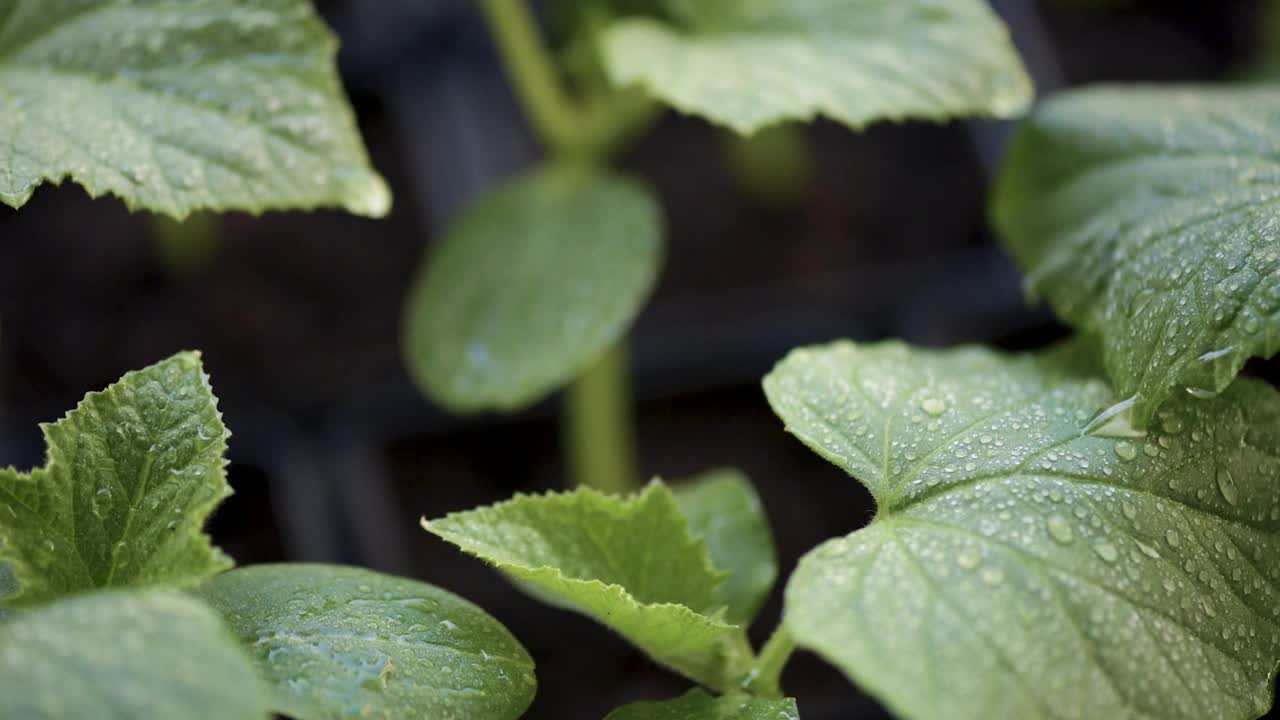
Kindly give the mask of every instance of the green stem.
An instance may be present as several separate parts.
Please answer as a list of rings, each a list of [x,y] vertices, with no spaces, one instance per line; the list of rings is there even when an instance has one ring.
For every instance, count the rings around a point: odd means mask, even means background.
[[[526,0],[482,0],[481,4],[504,65],[505,71],[516,92],[528,120],[540,142],[555,153],[585,156],[601,159],[648,126],[659,115],[659,107],[641,91],[633,89],[611,92],[584,106],[565,93],[556,63],[541,40],[535,17]]]
[[[780,680],[782,671],[796,648],[795,641],[784,625],[780,625],[762,648],[750,673],[747,689],[757,694],[772,697],[782,697],[782,692]]]
[[[209,269],[221,248],[220,219],[215,213],[200,212],[191,215],[183,221],[178,221],[162,215],[153,216],[151,232],[154,249],[162,266],[174,279],[189,280],[200,275]]]
[[[612,493],[626,493],[638,487],[637,467],[626,344],[622,340],[606,352],[595,364],[580,375],[568,388],[565,394],[564,438],[571,477],[576,484],[588,486]]]

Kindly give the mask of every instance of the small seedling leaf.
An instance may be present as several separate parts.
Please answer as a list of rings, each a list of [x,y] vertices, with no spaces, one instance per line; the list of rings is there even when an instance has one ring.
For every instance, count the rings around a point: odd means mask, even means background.
[[[17,613],[0,626],[0,694],[6,718],[77,720],[138,720],[142,718],[182,718],[186,720],[261,720],[269,717],[265,691],[255,673],[254,664],[212,609],[195,599],[178,593],[105,591],[63,600],[36,610]]]
[[[660,207],[643,185],[631,180],[578,167],[554,166],[512,180],[479,199],[457,222],[428,257],[410,293],[406,309],[405,348],[409,373],[428,396],[453,412],[512,411],[531,405],[574,378],[624,335],[648,298],[662,262],[662,219]]]
[[[581,612],[615,630],[659,662],[699,682],[718,688],[736,687],[751,660],[743,629],[724,619],[718,591],[726,575],[712,567],[703,541],[690,536],[689,526],[670,490],[656,481],[635,496],[619,498],[588,489],[537,496],[521,496],[506,502],[424,523],[424,528],[502,570],[541,598]]]
[[[218,576],[200,588],[199,594],[225,615],[234,631],[251,647],[273,692],[273,710],[301,720],[428,717],[516,720],[530,704],[536,688],[533,661],[521,645],[498,621],[468,601],[430,585],[357,568],[304,564],[250,566]]]
[[[225,480],[226,431],[198,354],[184,352],[149,368],[129,373],[104,391],[91,393],[60,421],[42,426],[48,450],[48,464],[27,474],[0,467],[0,561],[12,566],[20,588],[3,600],[9,607],[28,606],[78,592],[109,587],[189,586],[232,566],[232,561],[210,543],[202,528],[209,514],[231,491]]]
[[[1179,399],[1143,438],[1106,437],[1082,432],[1115,399],[1106,382],[1074,372],[1061,354],[1010,356],[974,347],[933,353],[891,343],[864,346],[843,342],[793,351],[764,381],[769,400],[792,434],[868,486],[879,507],[870,526],[817,547],[804,558],[787,586],[784,622],[799,645],[821,654],[904,718],[1007,719],[1058,716],[1064,707],[1083,717],[1255,718],[1271,705],[1273,672],[1280,657],[1280,429],[1280,394],[1265,384],[1241,379],[1216,400]]]
[[[725,468],[710,471],[676,485],[672,489],[693,535],[704,539],[713,566],[731,573],[719,588],[718,601],[727,607],[726,618],[731,622],[748,625],[760,609],[777,579],[778,565],[772,534],[761,502],[750,482],[741,471]]]

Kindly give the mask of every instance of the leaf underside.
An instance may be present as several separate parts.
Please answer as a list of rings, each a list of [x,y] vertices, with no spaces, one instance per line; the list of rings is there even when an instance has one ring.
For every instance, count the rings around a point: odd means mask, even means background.
[[[29,720],[134,720],[154,718],[182,718],[186,720],[249,720],[268,717],[266,701],[252,663],[212,610],[194,599],[177,593],[107,591],[68,599],[40,609],[16,614],[0,627],[0,691],[5,717]]]
[[[0,467],[0,562],[11,564],[20,589],[3,600],[11,607],[39,604],[67,594],[108,587],[189,586],[230,567],[232,561],[211,545],[202,528],[210,512],[231,492],[225,480],[226,431],[198,354],[183,353],[143,370],[129,373],[104,391],[91,393],[61,421],[42,426],[48,450],[48,464],[27,474]]]
[[[769,0],[747,3],[736,0],[665,0],[670,22],[647,18],[623,18],[605,32],[603,48],[608,72],[617,85],[639,83],[669,105],[745,133],[785,120],[824,116],[859,129],[877,120],[942,119],[973,115],[1009,117],[1022,113],[1032,100],[1032,85],[1001,21],[983,0]]]
[[[533,660],[501,624],[475,605],[433,586],[357,568],[302,564],[252,566],[223,574],[200,588],[200,594],[227,617],[236,633],[250,646],[274,692],[273,709],[299,720],[360,720],[416,717],[503,720],[517,719],[531,703],[536,686]]]
[[[711,566],[704,543],[691,537],[687,523],[669,489],[655,481],[634,497],[622,499],[585,489],[569,493],[525,497],[423,523],[425,529],[488,562],[533,590],[539,597],[582,612],[621,634],[663,665],[714,688],[735,687],[751,658],[743,629],[724,620],[717,592],[726,575]]]
[[[71,178],[95,197],[111,192],[133,209],[144,208],[181,218],[196,209],[260,211],[337,205],[357,214],[380,216],[389,211],[390,195],[384,182],[371,168],[335,70],[336,41],[307,0],[87,0],[52,3],[45,0],[0,0],[0,159],[0,202],[20,208],[40,184]]]
[[[616,709],[607,716],[605,720],[800,720],[795,700],[790,698],[761,698],[739,693],[732,693],[719,697],[714,697],[699,689],[694,689],[679,697],[668,701],[634,703]]]
[[[1269,357],[1280,349],[1280,171],[1274,140],[1280,133],[1280,91],[1273,87],[1115,86],[1064,93],[1041,106],[1018,132],[996,190],[994,216],[1015,258],[1029,273],[1027,288],[1046,298],[1065,321],[1102,337],[1107,371],[1121,397],[1134,397],[1133,424],[1145,425],[1170,394],[1206,397],[1225,389],[1251,355]]]
[[[1271,677],[1280,651],[1280,541],[1280,397],[1267,385],[1242,379],[1214,401],[1177,400],[1143,439],[1085,434],[1088,422],[1115,399],[1105,383],[1073,372],[1061,355],[1011,356],[974,348],[929,353],[894,343],[863,346],[844,342],[794,351],[764,381],[770,402],[796,437],[867,485],[879,504],[871,526],[820,546],[805,557],[787,587],[785,622],[801,646],[817,651],[905,718],[1254,718],[1271,706]]]
[[[663,230],[660,207],[643,185],[621,177],[573,167],[554,166],[511,180],[483,197],[464,213],[427,259],[410,292],[406,310],[405,351],[409,373],[428,396],[453,412],[514,411],[535,403],[582,372],[627,331],[650,294],[661,264]]]

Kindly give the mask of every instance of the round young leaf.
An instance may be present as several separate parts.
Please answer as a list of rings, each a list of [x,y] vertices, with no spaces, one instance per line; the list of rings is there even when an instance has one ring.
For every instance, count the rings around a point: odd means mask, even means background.
[[[746,476],[738,470],[725,468],[709,471],[673,487],[673,491],[693,535],[704,539],[711,562],[715,567],[731,572],[718,591],[718,601],[726,607],[726,618],[734,623],[749,624],[766,600],[778,575],[778,564],[772,536],[765,513],[759,498]]]
[[[996,190],[994,216],[1015,258],[1029,273],[1027,288],[1047,298],[1064,321],[1102,336],[1107,371],[1121,398],[1134,397],[1132,424],[1143,427],[1170,393],[1206,397],[1225,389],[1250,356],[1270,356],[1280,350],[1280,167],[1275,160],[1274,143],[1280,135],[1280,89],[1269,85],[1254,87],[1103,87],[1065,93],[1042,105],[1017,134]]]
[[[679,697],[668,701],[634,703],[616,709],[607,716],[605,720],[800,720],[794,698],[761,698],[739,693],[732,693],[719,697],[714,697],[700,689],[694,689]]]
[[[114,591],[79,596],[33,611],[15,614],[0,628],[0,700],[4,717],[26,720],[136,720],[156,718],[181,718],[185,720],[249,720],[268,717],[266,694],[247,655],[211,609],[193,598],[173,593],[130,593]]]
[[[967,115],[1014,116],[1024,111],[1032,99],[1032,85],[1002,23],[984,0],[765,0],[746,3],[739,0],[664,0],[675,24],[635,17],[620,19],[607,30],[603,45],[607,69],[616,85],[639,83],[668,104],[746,134],[787,119],[808,119],[820,114],[858,129],[878,120],[941,119]]]
[[[410,293],[406,313],[405,340],[408,367],[413,378],[429,396],[453,412],[512,411],[530,405],[571,380],[628,330],[654,286],[661,262],[662,219],[659,206],[644,186],[630,180],[577,167],[550,167],[511,181],[485,196],[465,212],[426,261]]]
[[[476,606],[435,586],[357,568],[300,564],[252,566],[223,574],[201,587],[200,594],[227,617],[232,627],[252,649],[274,691],[273,709],[299,720],[353,720],[425,717],[446,720],[515,720],[529,707],[535,693],[534,663],[522,646],[500,623]]]
[[[202,529],[209,514],[231,491],[225,479],[226,430],[198,353],[182,353],[144,370],[128,373],[104,391],[88,394],[78,407],[56,423],[42,426],[48,451],[48,464],[27,474],[0,467],[0,561],[12,566],[20,587],[3,601],[11,607],[42,603],[70,593],[108,587],[189,586],[230,567],[233,562],[211,544]]]
[[[181,217],[199,208],[248,210],[341,206],[354,213],[377,216],[387,213],[391,199],[385,183],[371,168],[335,70],[336,41],[307,0],[83,0],[79,2],[0,0],[0,202],[19,208],[40,184],[70,177],[95,197],[111,192],[132,208],[145,208]]]
[[[1086,718],[1255,718],[1271,706],[1272,677],[1280,652],[1280,395],[1264,384],[1241,380],[1215,400],[1180,399],[1144,438],[1100,437],[1083,432],[1090,420],[1115,400],[1105,382],[1073,373],[1060,356],[1009,356],[975,348],[930,353],[891,343],[865,346],[844,342],[792,352],[764,381],[769,400],[792,434],[867,485],[879,506],[869,527],[822,545],[804,558],[787,586],[785,622],[797,642],[828,659],[904,718]]]
[[[425,529],[501,569],[543,600],[580,611],[615,630],[659,662],[703,684],[722,689],[737,687],[751,660],[743,629],[724,620],[718,590],[726,575],[711,566],[703,540],[691,537],[688,523],[668,488],[655,481],[638,494],[624,499],[584,488],[571,493],[524,496],[499,504],[422,523]]]

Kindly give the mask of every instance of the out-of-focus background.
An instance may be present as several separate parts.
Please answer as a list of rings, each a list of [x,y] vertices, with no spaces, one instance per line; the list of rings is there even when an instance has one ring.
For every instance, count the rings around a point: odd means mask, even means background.
[[[0,464],[28,467],[44,462],[37,422],[54,420],[90,391],[181,349],[201,348],[232,432],[230,481],[237,491],[212,521],[213,536],[241,564],[278,560],[344,561],[427,580],[468,597],[506,623],[538,661],[539,691],[529,718],[599,718],[624,701],[673,697],[686,686],[593,622],[530,600],[486,568],[418,529],[418,519],[564,485],[554,399],[519,415],[458,419],[432,406],[406,379],[399,345],[402,302],[414,267],[468,200],[501,177],[536,163],[538,153],[502,75],[478,11],[469,0],[333,0],[317,4],[343,41],[340,66],[375,164],[391,183],[397,203],[389,220],[369,221],[333,212],[199,218],[179,231],[110,199],[93,202],[77,187],[43,188],[21,212],[0,207]],[[673,479],[726,464],[744,469],[760,489],[779,545],[784,579],[803,551],[864,524],[873,510],[862,487],[787,436],[763,399],[758,380],[790,347],[840,337],[875,339],[896,336],[929,346],[984,341],[1008,348],[1039,347],[1063,333],[1047,311],[1025,302],[1016,270],[999,248],[985,222],[986,189],[1010,127],[991,122],[881,124],[859,134],[823,121],[802,130],[812,161],[791,170],[809,181],[800,194],[762,193],[761,181],[787,174],[755,146],[756,171],[741,168],[742,151],[715,127],[670,112],[653,132],[622,156],[623,168],[652,182],[668,210],[667,258],[659,288],[635,329],[632,345],[642,469]],[[1060,87],[1096,82],[1225,80],[1265,75],[1275,57],[1263,3],[1243,0],[997,0],[1043,96]],[[800,654],[783,677],[807,720],[888,717],[878,706],[811,655]],[[767,635],[781,610],[777,590],[753,633]]]

